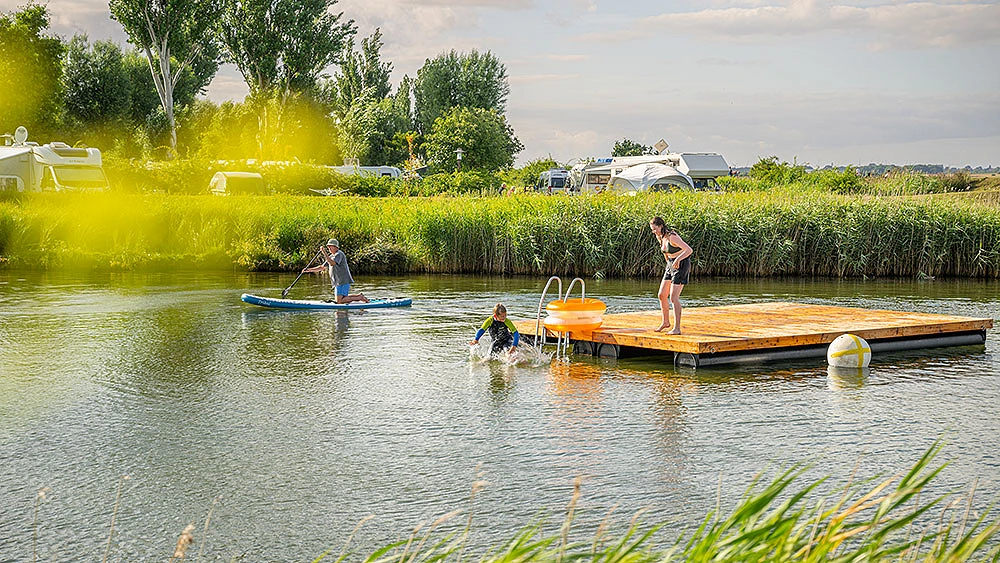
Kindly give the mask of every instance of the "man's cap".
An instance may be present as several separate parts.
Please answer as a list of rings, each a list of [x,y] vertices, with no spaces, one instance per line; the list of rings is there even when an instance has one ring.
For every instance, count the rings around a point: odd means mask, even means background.
[[[329,239],[327,243],[328,246],[335,246],[339,248],[339,241],[336,239]]]

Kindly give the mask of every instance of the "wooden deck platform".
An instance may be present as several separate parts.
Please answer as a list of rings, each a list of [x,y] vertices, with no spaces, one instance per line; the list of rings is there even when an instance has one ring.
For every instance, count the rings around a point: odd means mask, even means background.
[[[851,333],[866,339],[871,345],[873,352],[946,346],[984,344],[987,330],[993,327],[993,319],[910,312],[862,309],[783,302],[683,309],[682,335],[670,335],[654,331],[661,319],[659,310],[605,315],[603,325],[597,330],[571,333],[575,352],[610,357],[648,354],[652,352],[673,353],[674,364],[695,366],[714,364],[825,356],[828,344],[841,334]],[[534,339],[536,322],[532,320],[515,322],[521,335]],[[547,339],[556,336],[546,329]]]

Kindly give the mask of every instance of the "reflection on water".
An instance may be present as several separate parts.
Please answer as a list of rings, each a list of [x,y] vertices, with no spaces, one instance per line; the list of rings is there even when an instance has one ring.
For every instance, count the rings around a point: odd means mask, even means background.
[[[828,383],[831,390],[854,390],[862,388],[865,383],[866,378],[870,369],[863,367],[858,367],[852,368],[848,367],[828,366],[827,370],[828,378]]]
[[[9,510],[0,511],[0,560],[22,560],[32,530],[24,518],[41,486],[53,489],[40,514],[39,557],[61,561],[93,550],[107,524],[119,475],[128,474],[112,549],[117,560],[159,559],[186,523],[201,520],[218,495],[206,557],[255,560],[310,560],[347,537],[362,516],[375,514],[353,540],[359,552],[387,544],[418,523],[465,506],[477,466],[489,485],[476,495],[474,545],[483,546],[504,539],[541,512],[559,512],[571,496],[575,477],[584,476],[579,523],[592,531],[613,505],[622,516],[648,507],[650,521],[698,522],[721,498],[736,500],[756,473],[819,458],[814,474],[843,482],[857,466],[860,478],[904,469],[942,435],[948,440],[939,492],[961,488],[976,478],[983,503],[1000,496],[1000,413],[1000,353],[996,329],[983,346],[882,354],[863,372],[830,370],[822,360],[678,369],[658,358],[615,360],[573,356],[567,361],[519,349],[519,362],[477,361],[466,345],[484,313],[503,300],[514,320],[534,319],[543,279],[442,276],[360,279],[359,288],[375,297],[411,295],[414,307],[377,311],[271,311],[242,304],[240,293],[278,294],[292,278],[277,274],[226,275],[194,273],[71,276],[1,272],[0,288],[0,504]],[[979,282],[729,281],[698,280],[684,290],[686,307],[780,300],[1000,317],[999,285]],[[593,280],[587,293],[605,301],[613,312],[656,309],[655,281]],[[322,280],[302,279],[295,289],[304,298],[329,292]]]

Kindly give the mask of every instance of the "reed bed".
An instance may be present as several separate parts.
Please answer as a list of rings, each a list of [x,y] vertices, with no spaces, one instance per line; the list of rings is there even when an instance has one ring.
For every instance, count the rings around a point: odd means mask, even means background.
[[[187,267],[282,271],[299,270],[315,253],[317,246],[331,236],[339,237],[356,273],[468,273],[498,275],[570,275],[592,277],[653,277],[662,272],[663,263],[646,223],[654,214],[664,217],[692,245],[694,274],[713,276],[953,277],[1000,278],[1000,207],[974,199],[942,196],[900,197],[849,196],[788,189],[763,192],[654,194],[636,196],[552,197],[530,194],[507,197],[458,197],[402,198],[267,196],[223,197],[152,194],[26,194],[0,201],[0,267],[127,270]]]

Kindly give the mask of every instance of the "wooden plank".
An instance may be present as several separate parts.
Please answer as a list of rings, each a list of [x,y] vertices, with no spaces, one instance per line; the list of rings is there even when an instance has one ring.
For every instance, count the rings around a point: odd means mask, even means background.
[[[661,317],[659,310],[604,315],[604,325],[597,330],[570,334],[572,339],[656,350],[696,354],[705,354],[827,344],[840,335],[849,332],[870,340],[940,335],[950,333],[989,330],[993,325],[992,319],[900,311],[877,310],[782,302],[772,302],[685,309],[682,323],[683,335],[670,335],[656,332],[652,329],[659,325]],[[534,335],[535,321],[518,321],[516,325],[522,334]]]

